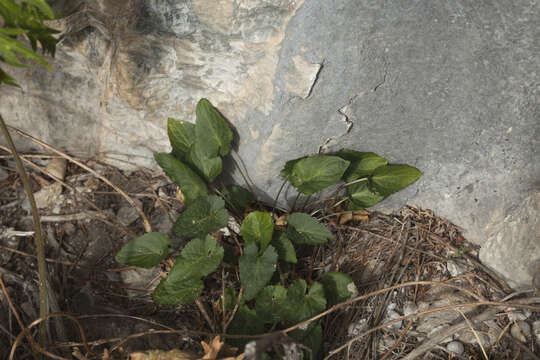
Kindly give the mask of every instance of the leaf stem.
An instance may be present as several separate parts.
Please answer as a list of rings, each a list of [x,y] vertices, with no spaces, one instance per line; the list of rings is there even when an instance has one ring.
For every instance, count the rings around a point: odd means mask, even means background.
[[[291,210],[291,212],[295,212],[294,211],[296,207],[296,204],[301,194],[299,191],[293,203]]]
[[[30,182],[21,160],[17,151],[15,145],[2,116],[0,114],[0,128],[6,140],[15,160],[18,172],[24,187],[25,192],[29,200],[33,218],[37,253],[39,280],[40,306],[40,318],[44,318],[47,314],[48,311],[47,306],[47,272],[45,258],[45,252],[40,223],[40,219]],[[42,322],[40,325],[40,346],[44,347],[46,340],[46,323]]]
[[[273,206],[272,207],[272,211],[275,212],[275,211],[279,197],[282,191],[288,180],[289,179],[285,179],[280,187],[276,196],[274,200]]]

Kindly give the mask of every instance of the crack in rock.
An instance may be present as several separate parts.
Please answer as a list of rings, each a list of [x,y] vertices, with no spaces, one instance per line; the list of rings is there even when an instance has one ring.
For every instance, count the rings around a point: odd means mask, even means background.
[[[350,105],[359,97],[365,94],[362,92],[356,94],[349,98],[348,103],[337,110],[337,111],[341,118],[340,120],[344,122],[346,127],[345,131],[338,135],[330,137],[325,140],[322,145],[319,146],[318,151],[319,154],[324,153],[328,150],[330,142],[336,141],[347,135],[351,130],[354,124],[350,117],[351,117],[349,110]]]

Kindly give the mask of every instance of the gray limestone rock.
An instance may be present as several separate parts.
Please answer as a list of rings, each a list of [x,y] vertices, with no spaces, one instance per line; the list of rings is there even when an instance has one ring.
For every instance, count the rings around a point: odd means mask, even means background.
[[[196,101],[205,96],[224,113],[237,130],[237,157],[245,164],[260,196],[269,201],[277,192],[280,182],[278,174],[286,160],[317,152],[331,152],[344,147],[379,153],[394,163],[406,163],[421,169],[424,175],[418,182],[375,207],[388,212],[408,203],[428,208],[464,228],[467,239],[484,246],[482,260],[518,286],[530,286],[531,270],[538,265],[538,222],[533,221],[535,206],[520,211],[539,192],[540,159],[540,57],[540,3],[526,0],[481,2],[452,0],[387,2],[366,0],[327,1],[323,0],[197,0],[175,1],[55,0],[54,6],[69,17],[54,24],[64,32],[51,72],[41,67],[11,70],[23,89],[1,87],[0,111],[6,120],[41,139],[73,153],[100,154],[101,160],[125,167],[131,164],[155,167],[151,152],[169,149],[165,126],[168,116],[192,121]],[[291,188],[284,195],[288,202],[296,196]],[[522,211],[532,216],[527,221],[518,219]],[[503,246],[511,246],[516,256],[503,251]],[[20,147],[29,145],[17,138]]]

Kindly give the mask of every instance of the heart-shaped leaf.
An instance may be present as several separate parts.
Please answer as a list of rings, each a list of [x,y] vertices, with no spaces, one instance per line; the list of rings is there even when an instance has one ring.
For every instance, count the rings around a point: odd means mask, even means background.
[[[375,169],[381,166],[387,165],[388,160],[372,152],[359,152],[348,149],[342,149],[336,154],[340,157],[351,162],[351,163],[344,175],[345,182],[350,182],[372,174]]]
[[[180,120],[169,118],[167,124],[167,129],[169,140],[171,144],[172,148],[172,152],[175,157],[180,160],[185,161],[190,150],[194,142],[195,138],[195,124],[194,124]]]
[[[201,146],[201,150],[207,158],[213,158],[219,154],[222,156],[228,154],[233,136],[233,134],[229,126],[223,117],[212,105],[208,100],[203,98],[198,103],[196,109],[196,142]]]
[[[282,319],[282,314],[287,297],[287,289],[279,285],[274,286],[266,286],[259,294],[256,299],[256,304],[255,309],[258,316],[264,321],[271,324],[278,322]]]
[[[292,172],[293,168],[294,165],[300,160],[301,160],[308,157],[304,156],[299,158],[287,161],[283,168],[280,172],[280,176],[285,179],[288,179]]]
[[[321,277],[321,282],[323,285],[325,291],[326,297],[330,306],[334,305],[338,303],[343,302],[352,298],[353,297],[358,295],[357,289],[353,281],[350,276],[344,273],[336,272],[329,272]]]
[[[287,222],[289,226],[287,230],[287,237],[295,243],[298,244],[310,244],[308,245],[324,244],[329,240],[334,238],[333,234],[323,225],[318,222],[318,220],[307,214],[303,213],[293,213],[287,217]]]
[[[197,238],[190,241],[183,249],[180,256],[181,262],[186,266],[182,271],[189,273],[191,277],[203,277],[208,275],[216,270],[222,262],[224,251],[222,247],[217,246],[216,239],[209,235],[206,235],[203,239]]]
[[[129,241],[115,256],[116,261],[122,264],[132,266],[136,266],[144,268],[150,268],[160,263],[168,254],[168,248],[171,242],[171,241],[167,235],[157,232],[151,232],[153,233],[148,233]]]
[[[274,235],[271,243],[277,251],[279,260],[284,261],[290,263],[297,263],[296,252],[293,245],[291,241],[287,236],[285,232],[281,231],[275,231]]]
[[[301,193],[308,195],[316,193],[326,188],[339,182],[350,163],[350,162],[343,159],[337,156],[321,155],[301,159],[293,165],[289,180],[294,187]]]
[[[207,157],[202,149],[202,147],[199,143],[195,143],[191,148],[188,156],[189,160],[199,171],[205,178],[209,182],[213,181],[222,171],[222,160],[219,156],[211,157]]]
[[[291,284],[287,290],[287,300],[284,307],[284,313],[286,316],[288,325],[294,325],[320,313],[326,308],[326,300],[323,286],[317,282],[313,282],[307,294],[306,295],[307,285],[304,279],[298,279]]]
[[[196,238],[192,240],[185,246],[180,255],[176,260],[166,279],[163,279],[153,293],[153,298],[157,303],[171,305],[192,303],[197,299],[203,288],[203,284],[201,277],[207,276],[218,268],[223,258],[223,248],[217,246],[216,241],[213,237],[208,235],[203,239]]]
[[[244,240],[245,245],[248,245],[252,243],[257,243],[261,252],[264,251],[272,239],[273,229],[273,221],[271,216],[267,213],[258,211],[254,211],[247,215],[244,220],[241,227],[241,234]]]
[[[244,248],[244,252],[239,261],[239,265],[240,279],[241,283],[244,288],[244,296],[248,301],[254,298],[263,287],[268,283],[276,269],[277,259],[277,254],[274,248],[270,245],[266,249],[262,255],[258,257],[258,248],[255,243],[251,243]]]
[[[359,208],[367,208],[373,206],[384,199],[384,196],[377,194],[371,190],[366,180],[361,182],[355,183],[347,186],[347,190],[349,197],[355,205]]]
[[[224,207],[225,203],[219,196],[212,195],[210,196],[204,196],[197,199],[187,207],[185,211],[180,215],[173,227],[174,234],[181,237],[192,237],[204,235],[215,231],[226,226],[228,222],[228,213]]]
[[[168,276],[160,282],[152,294],[152,298],[157,304],[168,305],[191,304],[199,297],[203,289],[203,283],[201,279],[194,278],[190,278],[178,280],[170,280]]]
[[[371,177],[371,183],[375,191],[379,193],[383,196],[388,196],[403,189],[418,179],[422,174],[419,170],[414,167],[407,165],[386,165],[376,169]]]
[[[193,170],[170,154],[164,153],[155,153],[154,158],[170,179],[179,186],[184,196],[185,205],[188,205],[198,198],[207,194],[207,188],[206,184]]]

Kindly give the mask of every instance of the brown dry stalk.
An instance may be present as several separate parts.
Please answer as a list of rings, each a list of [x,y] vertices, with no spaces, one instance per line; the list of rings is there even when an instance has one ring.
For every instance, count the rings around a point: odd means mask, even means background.
[[[460,313],[466,322],[468,326],[474,335],[477,341],[477,342],[481,349],[485,360],[489,360],[489,357],[488,357],[481,340],[477,332],[472,325],[470,321],[466,316],[460,309],[456,309],[456,311]]]
[[[72,162],[91,173],[98,178],[111,187],[125,198],[131,206],[133,206],[139,214],[143,222],[146,232],[148,233],[152,232],[151,226],[147,218],[142,209],[130,196],[117,186],[112,183],[105,177],[98,173],[94,170],[78,160],[72,157],[52,146],[14,127],[10,126],[8,127],[20,135],[45,148],[56,153],[66,159]]]
[[[80,190],[73,186],[65,182],[57,177],[46,170],[35,164],[31,161],[23,157],[22,160],[27,164],[36,170],[50,177],[61,184],[68,189],[72,191],[77,195],[78,195],[87,203],[98,212],[100,216],[94,218],[123,231],[127,235],[131,237],[135,237],[136,235],[124,225],[117,221],[117,224],[113,224],[104,219],[110,217],[106,213],[85,196],[83,194]],[[0,149],[6,150],[7,149],[0,145]]]
[[[84,346],[88,354],[93,356],[95,355],[90,349],[86,337],[85,331],[80,322],[77,318],[70,314],[62,312],[57,312],[55,313],[51,313],[34,321],[29,325],[27,327],[23,327],[23,329],[16,339],[11,349],[10,354],[8,359],[13,360],[16,349],[24,336],[24,334],[37,325],[42,323],[46,320],[52,317],[56,317],[61,316],[66,317],[71,320],[77,325],[81,338],[82,343],[78,344]],[[33,339],[30,339],[34,346],[35,350],[51,358],[61,360],[69,360],[65,358],[54,354],[53,354],[42,348],[33,342]]]
[[[8,130],[8,127],[0,114],[0,127],[11,151],[16,163],[17,169],[22,182],[23,182],[25,192],[28,198],[32,213],[35,233],[35,237],[38,263],[40,303],[40,318],[46,315],[48,311],[48,305],[47,301],[48,297],[47,292],[47,270],[45,260],[45,252],[41,229],[40,220],[38,211],[30,182],[21,160],[19,156],[12,138]],[[40,343],[43,347],[47,338],[45,322],[40,327]]]
[[[6,288],[4,283],[2,274],[0,274],[0,285],[10,308],[14,315],[20,327],[23,331],[20,333],[27,337],[28,342],[29,341],[30,346],[34,351],[34,346],[37,345],[32,337],[32,336],[28,330],[24,325],[20,316],[12,301]],[[37,355],[33,352],[34,359],[38,359]]]

